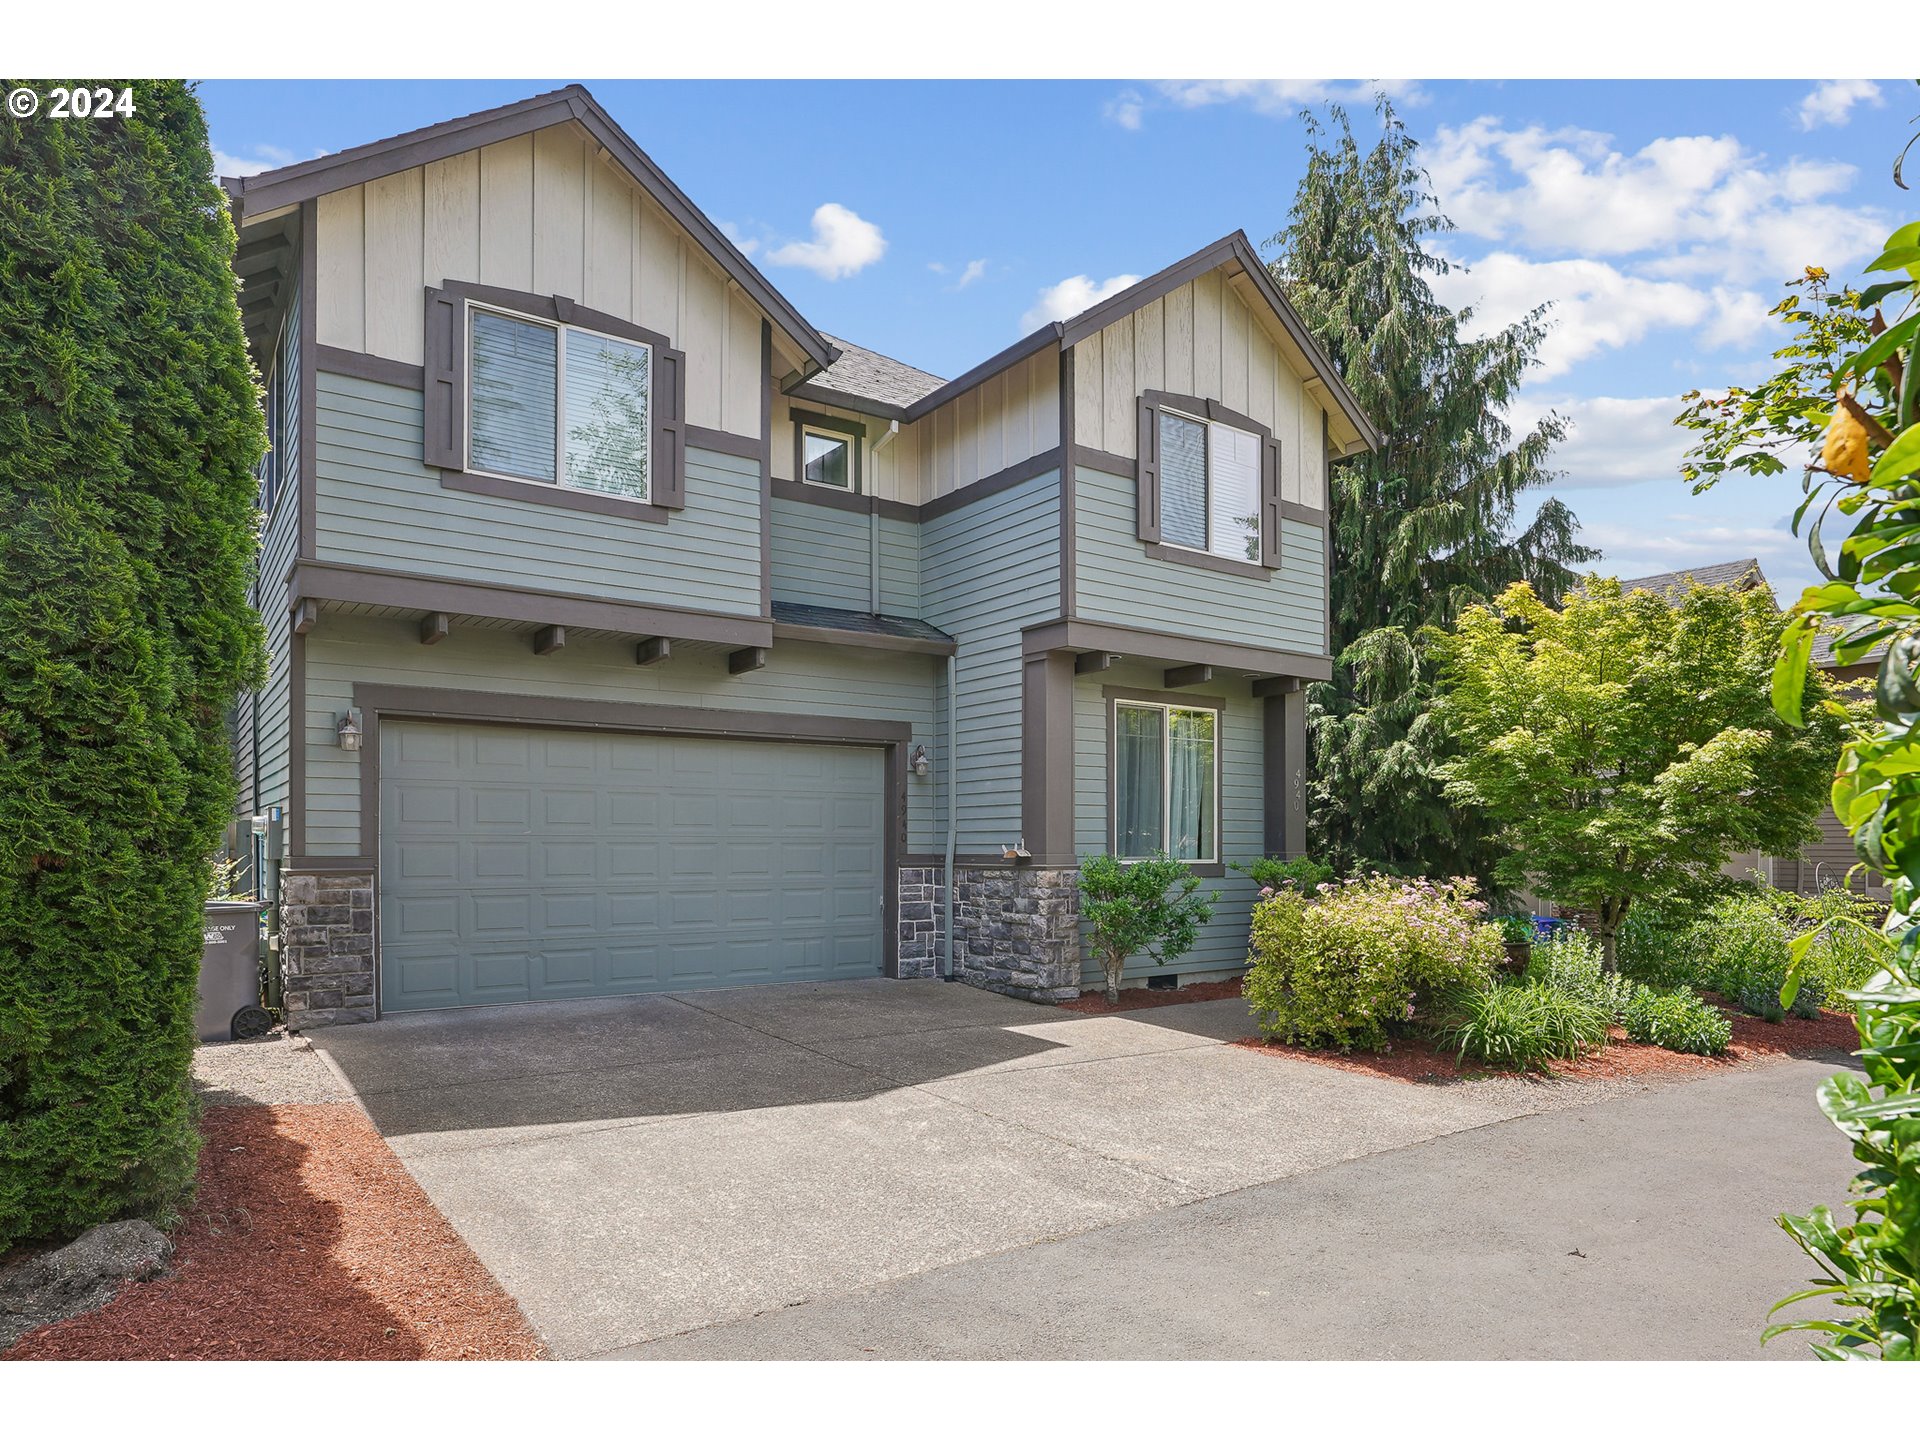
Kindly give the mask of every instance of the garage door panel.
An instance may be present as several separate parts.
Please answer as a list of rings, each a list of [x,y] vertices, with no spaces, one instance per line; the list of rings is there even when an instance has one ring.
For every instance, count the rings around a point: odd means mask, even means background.
[[[848,747],[401,722],[381,726],[381,987],[386,1008],[405,1009],[868,975],[882,969],[882,766],[878,750]]]

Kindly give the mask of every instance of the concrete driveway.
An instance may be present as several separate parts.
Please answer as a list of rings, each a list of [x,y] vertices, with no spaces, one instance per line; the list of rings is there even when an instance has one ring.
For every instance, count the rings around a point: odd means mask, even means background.
[[[834,1354],[986,1355],[1323,1353],[1303,1328],[1302,1345],[1216,1320],[1211,1284],[1245,1268],[1244,1237],[1195,1265],[1157,1226],[1203,1226],[1203,1242],[1276,1182],[1317,1175],[1318,1203],[1392,1233],[1436,1184],[1484,1205],[1506,1177],[1565,1165],[1551,1150],[1456,1163],[1452,1179],[1415,1168],[1395,1187],[1347,1165],[1528,1115],[1576,1126],[1581,1117],[1542,1113],[1645,1095],[1638,1085],[1572,1086],[1503,1079],[1451,1086],[1408,1086],[1226,1045],[1249,1030],[1242,1002],[1182,1005],[1120,1017],[1073,1016],[959,986],[875,980],[439,1012],[315,1034],[416,1178],[517,1301],[556,1356]],[[1103,1336],[1005,1299],[1042,1292],[1109,1317]],[[1285,1204],[1264,1224],[1280,1255],[1329,1254],[1288,1240],[1301,1212]],[[1125,1316],[1184,1306],[1192,1313],[1173,1352],[1164,1324],[1138,1330]],[[1270,1276],[1291,1315],[1313,1313],[1296,1299],[1315,1271]],[[1850,1168],[1843,1146],[1831,1145],[1830,1188],[1804,1200],[1840,1200]],[[1135,1229],[1162,1263],[1131,1276],[1122,1246]],[[1072,1274],[1109,1274],[1114,1288],[1073,1298]],[[1396,1288],[1394,1267],[1370,1265],[1354,1281]],[[974,1321],[955,1286],[978,1274]],[[1774,1236],[1788,1284],[1799,1276],[1790,1247]],[[1653,1093],[1708,1091],[1706,1081]]]

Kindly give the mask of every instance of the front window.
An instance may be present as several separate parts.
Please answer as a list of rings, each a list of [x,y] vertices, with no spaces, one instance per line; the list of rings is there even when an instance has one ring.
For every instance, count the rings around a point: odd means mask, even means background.
[[[802,428],[802,477],[805,482],[842,490],[852,490],[851,437],[810,428]]]
[[[476,306],[470,308],[469,470],[503,477],[606,493],[644,501],[649,497],[651,347],[572,326],[556,325]]]
[[[1181,861],[1212,862],[1218,858],[1217,816],[1218,780],[1216,735],[1219,713],[1212,709],[1115,700],[1113,722],[1113,853],[1124,860],[1143,859],[1164,852]]]
[[[1261,557],[1260,510],[1261,446],[1260,437],[1216,421],[1202,420],[1165,408],[1159,412],[1161,471],[1161,536],[1165,543],[1226,558],[1258,563]]]

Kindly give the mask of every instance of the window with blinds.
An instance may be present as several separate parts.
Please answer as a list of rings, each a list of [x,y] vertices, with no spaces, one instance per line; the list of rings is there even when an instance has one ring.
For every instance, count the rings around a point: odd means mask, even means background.
[[[468,469],[483,473],[646,500],[648,496],[651,422],[652,358],[650,347],[570,326],[556,326],[473,305],[470,311]]]
[[[1261,438],[1217,421],[1204,421],[1164,408],[1159,413],[1160,537],[1164,543],[1257,564],[1261,559]]]

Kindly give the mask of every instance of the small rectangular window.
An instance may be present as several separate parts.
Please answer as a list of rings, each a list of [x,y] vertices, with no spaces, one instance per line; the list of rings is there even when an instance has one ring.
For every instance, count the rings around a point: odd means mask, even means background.
[[[802,477],[805,482],[842,490],[852,490],[851,437],[810,429],[802,429]]]
[[[1216,421],[1204,421],[1164,408],[1159,412],[1160,480],[1160,532],[1164,543],[1258,564],[1261,557],[1261,442],[1258,436]]]
[[[1145,859],[1162,852],[1184,861],[1212,862],[1218,859],[1218,818],[1217,711],[1207,708],[1114,701],[1113,853],[1125,860]]]
[[[550,324],[475,306],[470,319],[468,469],[503,477],[621,496],[643,502],[649,498],[652,415],[652,348],[572,326]]]

